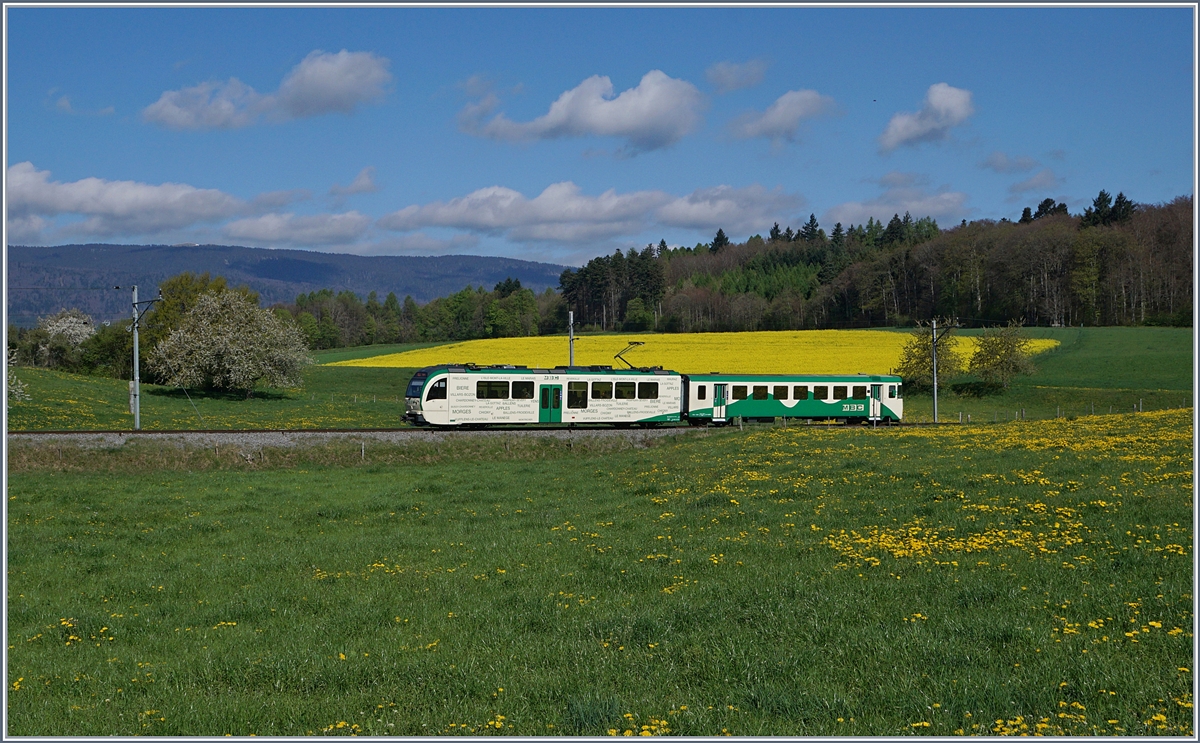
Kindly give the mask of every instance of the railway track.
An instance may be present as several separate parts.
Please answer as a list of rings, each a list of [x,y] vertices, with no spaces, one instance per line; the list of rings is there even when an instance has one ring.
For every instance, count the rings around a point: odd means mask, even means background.
[[[685,425],[668,426],[616,428],[599,426],[566,426],[547,428],[532,428],[525,426],[503,426],[482,428],[444,429],[408,426],[393,428],[258,429],[250,430],[211,429],[145,430],[94,430],[10,431],[7,435],[8,441],[32,444],[72,442],[80,446],[106,448],[118,447],[134,441],[153,441],[179,446],[231,445],[246,448],[283,447],[323,444],[343,440],[362,440],[397,444],[450,437],[491,436],[517,436],[567,439],[624,437],[635,441],[684,434],[730,430]],[[765,430],[769,424],[755,423],[746,425],[747,429]],[[892,426],[911,427],[933,425],[924,423],[900,423]],[[793,423],[789,428],[804,425]]]
[[[405,427],[389,429],[348,429],[168,430],[10,431],[7,436],[10,443],[19,442],[36,446],[69,443],[88,448],[116,448],[131,442],[154,442],[183,447],[229,446],[246,449],[320,445],[345,440],[400,444],[424,441],[475,436],[513,436],[570,439],[623,437],[637,441],[705,430],[687,426],[639,429],[587,428],[581,427],[539,428],[512,427],[464,430]]]

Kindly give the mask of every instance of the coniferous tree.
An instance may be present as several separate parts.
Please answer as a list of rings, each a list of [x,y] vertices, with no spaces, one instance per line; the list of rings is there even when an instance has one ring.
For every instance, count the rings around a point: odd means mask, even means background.
[[[814,214],[810,214],[810,218],[807,223],[803,226],[800,232],[800,238],[807,242],[816,242],[819,238],[819,225]]]
[[[1136,208],[1136,204],[1125,197],[1124,192],[1119,192],[1113,204],[1110,213],[1110,222],[1114,224],[1123,222],[1129,219],[1133,214]]]
[[[721,228],[719,228],[711,244],[710,249],[713,252],[717,252],[730,244],[730,241]]]
[[[833,231],[830,236],[830,241],[832,245],[839,248],[843,246],[846,236],[841,223],[836,223]]]
[[[1023,224],[1027,224],[1033,221],[1032,211],[1030,207],[1024,207],[1019,223]]]
[[[1080,225],[1080,229],[1091,226],[1100,226],[1109,224],[1111,217],[1112,198],[1110,194],[1102,189],[1093,201],[1093,205],[1086,209],[1081,219]]]
[[[897,213],[893,217],[889,222],[881,237],[881,244],[885,246],[890,246],[905,241],[905,225]]]
[[[775,222],[769,233],[769,241],[773,242],[781,240],[782,234],[778,222]]]
[[[1068,210],[1065,203],[1056,203],[1053,198],[1048,198],[1039,203],[1036,211],[1033,216],[1034,221],[1046,216],[1057,215],[1068,215]]]

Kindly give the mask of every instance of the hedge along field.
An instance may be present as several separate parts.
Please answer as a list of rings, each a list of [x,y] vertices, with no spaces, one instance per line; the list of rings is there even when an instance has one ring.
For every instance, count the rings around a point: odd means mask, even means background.
[[[731,333],[592,335],[575,338],[575,359],[577,365],[622,365],[614,356],[633,341],[646,344],[624,355],[634,366],[659,366],[685,373],[709,372],[770,374],[781,373],[855,373],[886,374],[897,365],[908,334],[877,330],[813,330],[805,331],[763,331]],[[565,366],[568,360],[567,338],[559,336],[472,340],[430,348],[336,362],[331,365],[416,368],[440,363],[515,364],[538,368]],[[1031,348],[1038,353],[1057,346],[1059,341],[1049,338],[1033,339]],[[973,351],[974,338],[963,337],[959,347],[967,356]]]
[[[9,465],[8,721],[10,735],[587,734],[782,735],[1193,734],[1192,410],[962,427],[879,429],[803,426],[693,432],[673,441],[455,436],[408,447],[368,446],[363,462],[357,442],[303,452],[267,451],[269,466],[198,450],[166,458],[145,444],[56,455],[52,447],[16,451]]]

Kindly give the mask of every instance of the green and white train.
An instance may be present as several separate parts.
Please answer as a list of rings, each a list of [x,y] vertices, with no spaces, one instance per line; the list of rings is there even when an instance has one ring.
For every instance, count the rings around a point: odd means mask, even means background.
[[[883,424],[900,422],[903,414],[902,378],[891,375],[747,375],[714,373],[686,375],[658,368],[613,369],[609,366],[577,366],[546,369],[506,365],[445,364],[423,368],[415,373],[406,392],[406,418],[415,425],[442,427],[470,427],[494,425],[604,424],[654,426],[666,423],[688,423],[694,425],[726,425],[739,419],[765,422],[776,418]]]

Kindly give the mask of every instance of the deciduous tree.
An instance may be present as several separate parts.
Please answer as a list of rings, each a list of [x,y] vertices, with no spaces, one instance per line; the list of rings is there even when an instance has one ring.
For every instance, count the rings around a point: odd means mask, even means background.
[[[1019,321],[1013,321],[1004,326],[988,328],[976,339],[976,349],[971,358],[968,371],[986,382],[1007,388],[1012,379],[1018,375],[1028,375],[1034,373],[1035,368],[1030,359],[1030,340],[1023,334],[1023,324]]]
[[[902,349],[900,361],[892,373],[900,375],[903,379],[906,390],[923,392],[932,390],[933,376],[933,337],[931,325],[922,323],[912,333]],[[940,388],[964,373],[965,365],[962,353],[958,350],[958,338],[953,335],[953,330],[940,330],[937,351],[938,382]]]
[[[303,385],[301,370],[312,361],[300,329],[294,324],[281,320],[269,311],[259,308],[239,292],[202,293],[176,329],[155,347],[150,357],[150,366],[168,384],[184,387],[242,391],[249,397],[256,386],[298,387]]]

